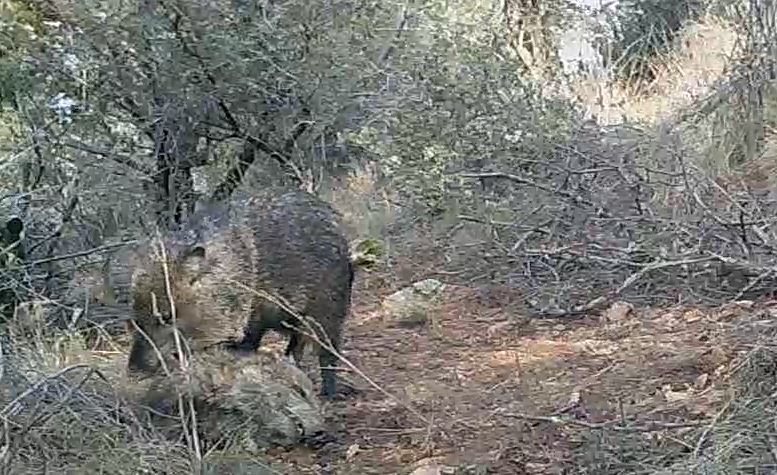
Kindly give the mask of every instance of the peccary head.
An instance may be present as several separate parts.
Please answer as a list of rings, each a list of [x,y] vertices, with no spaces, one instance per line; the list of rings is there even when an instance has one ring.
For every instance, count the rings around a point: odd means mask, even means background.
[[[133,342],[129,357],[128,368],[133,373],[155,373],[161,366],[160,355],[167,365],[174,364],[177,359],[177,347],[173,328],[177,328],[182,339],[199,331],[201,318],[197,295],[201,292],[202,279],[207,273],[207,263],[205,247],[200,245],[190,246],[171,245],[167,242],[166,249],[167,256],[166,267],[159,252],[142,251],[138,256],[132,278],[131,292],[134,326],[131,321],[127,328],[133,336]],[[175,308],[175,326],[173,326],[173,313],[170,308]]]

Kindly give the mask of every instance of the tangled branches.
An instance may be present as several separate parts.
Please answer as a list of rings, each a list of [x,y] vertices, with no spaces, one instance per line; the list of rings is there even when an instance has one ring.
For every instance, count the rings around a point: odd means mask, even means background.
[[[465,177],[483,182],[506,181],[512,186],[492,192],[488,199],[497,199],[519,211],[514,222],[480,221],[492,225],[501,268],[506,270],[503,279],[527,292],[526,304],[537,316],[567,316],[595,311],[617,299],[626,298],[646,304],[673,301],[713,304],[738,299],[760,297],[775,285],[775,201],[768,191],[769,171],[764,163],[751,162],[746,170],[724,177],[711,177],[695,166],[693,152],[680,146],[678,137],[665,130],[651,133],[623,126],[606,130],[583,128],[567,143],[561,144],[541,160],[519,160],[511,173],[496,171],[461,174]],[[478,220],[470,216],[460,216],[466,220]]]

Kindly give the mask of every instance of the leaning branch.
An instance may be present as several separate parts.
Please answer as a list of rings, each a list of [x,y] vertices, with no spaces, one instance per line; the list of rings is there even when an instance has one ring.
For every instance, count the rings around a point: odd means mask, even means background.
[[[409,12],[406,4],[402,9],[398,15],[394,33],[381,51],[376,62],[378,67],[382,67],[394,49],[394,44],[400,40],[401,36],[404,31],[409,18]]]
[[[63,146],[95,155],[110,159],[133,170],[143,174],[146,176],[151,176],[154,172],[148,168],[127,156],[115,153],[111,151],[73,140],[60,142]]]
[[[463,178],[483,179],[488,178],[505,179],[511,182],[530,186],[552,194],[556,194],[571,200],[575,203],[590,206],[595,205],[590,201],[578,195],[565,190],[555,189],[549,186],[538,183],[534,181],[511,174],[502,172],[485,172],[483,173],[462,173],[458,175]]]
[[[566,419],[555,416],[534,416],[517,413],[501,413],[500,415],[511,418],[537,422],[546,422],[561,425],[571,425],[593,430],[609,430],[617,432],[642,433],[692,428],[700,427],[708,424],[709,421],[703,421],[676,423],[671,423],[656,421],[652,421],[642,425],[633,425],[635,426],[622,425],[622,421],[618,420],[601,423],[590,423],[582,420]]]
[[[40,259],[25,264],[25,267],[31,267],[43,264],[65,260],[73,259],[83,257],[121,247],[138,243],[139,241],[135,240],[131,240],[118,243],[101,246],[83,251]]]
[[[705,256],[707,257],[691,258],[682,260],[670,261],[661,261],[646,265],[642,269],[626,278],[619,287],[606,295],[602,295],[591,300],[581,305],[568,309],[544,309],[539,311],[535,316],[539,317],[552,318],[587,315],[592,312],[602,310],[612,303],[627,290],[648,274],[654,271],[669,268],[673,268],[714,261],[724,261],[720,256]]]

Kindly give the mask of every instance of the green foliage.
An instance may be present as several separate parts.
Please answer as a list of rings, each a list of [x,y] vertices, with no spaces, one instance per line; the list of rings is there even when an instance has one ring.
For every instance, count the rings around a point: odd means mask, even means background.
[[[283,9],[268,5],[237,9],[234,2],[221,0],[213,2],[155,2],[152,10],[121,2],[52,2],[53,9],[74,24],[53,24],[46,29],[45,47],[32,56],[30,73],[46,80],[32,84],[49,97],[62,92],[86,102],[89,113],[76,115],[62,129],[54,123],[52,133],[75,138],[86,147],[50,150],[56,161],[81,168],[99,165],[111,182],[114,155],[124,157],[122,163],[133,162],[135,169],[152,170],[156,165],[153,126],[162,117],[174,125],[176,148],[181,155],[205,165],[201,174],[214,186],[225,174],[242,148],[237,139],[249,135],[274,150],[283,150],[300,123],[310,124],[288,153],[300,170],[328,169],[330,163],[320,163],[328,138],[340,134],[378,158],[392,186],[407,199],[435,215],[445,211],[452,190],[462,184],[452,173],[470,168],[474,160],[509,169],[515,166],[515,158],[547,146],[545,137],[563,132],[559,126],[570,111],[541,97],[540,88],[519,76],[520,66],[507,53],[509,43],[500,8],[488,2],[425,2],[421,4],[343,1],[314,5],[296,0],[283,3]],[[0,67],[0,87],[30,85],[12,75],[18,73],[10,62],[7,68]],[[258,163],[253,167],[272,175],[281,170]],[[102,207],[102,196],[92,202]],[[111,154],[89,152],[109,149]]]
[[[18,24],[22,25],[26,25],[32,30],[38,33],[43,31],[44,16],[40,9],[36,6],[36,2],[21,0],[9,0],[3,3],[2,11],[3,15],[11,15]]]
[[[20,95],[28,95],[32,90],[34,83],[34,72],[24,60],[24,53],[38,39],[42,29],[42,18],[39,12],[26,2],[9,1],[0,6],[0,105],[9,105]]]
[[[0,58],[0,105],[5,105],[12,104],[15,99],[20,95],[27,95],[31,93],[34,85],[34,79],[32,71],[15,57],[7,56]]]
[[[373,269],[380,258],[384,256],[385,252],[384,243],[377,239],[373,238],[367,238],[359,241],[354,245],[352,246],[351,259],[355,266],[367,269]]]
[[[460,181],[454,174],[475,165],[512,170],[517,164],[517,159],[527,152],[534,154],[548,145],[546,137],[562,135],[571,110],[567,104],[546,99],[538,86],[519,76],[520,65],[503,54],[506,49],[506,32],[497,12],[492,5],[464,5],[458,2],[449,2],[444,5],[435,3],[416,17],[423,33],[398,54],[396,67],[404,70],[406,80],[397,85],[404,97],[388,120],[384,131],[366,127],[349,138],[383,159],[383,169],[391,181],[391,185],[408,199],[434,215],[443,213],[451,198],[460,200]]]

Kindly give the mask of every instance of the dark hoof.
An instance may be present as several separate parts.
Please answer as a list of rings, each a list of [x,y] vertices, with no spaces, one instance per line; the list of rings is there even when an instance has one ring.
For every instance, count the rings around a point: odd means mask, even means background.
[[[315,433],[304,437],[303,437],[301,441],[303,445],[313,449],[320,449],[328,445],[333,444],[337,442],[337,438],[331,433],[327,431],[319,431]]]
[[[342,400],[351,398],[359,395],[361,391],[352,386],[347,384],[342,383],[338,385],[337,391],[326,391],[322,388],[320,395],[323,399],[332,401],[337,400]]]

